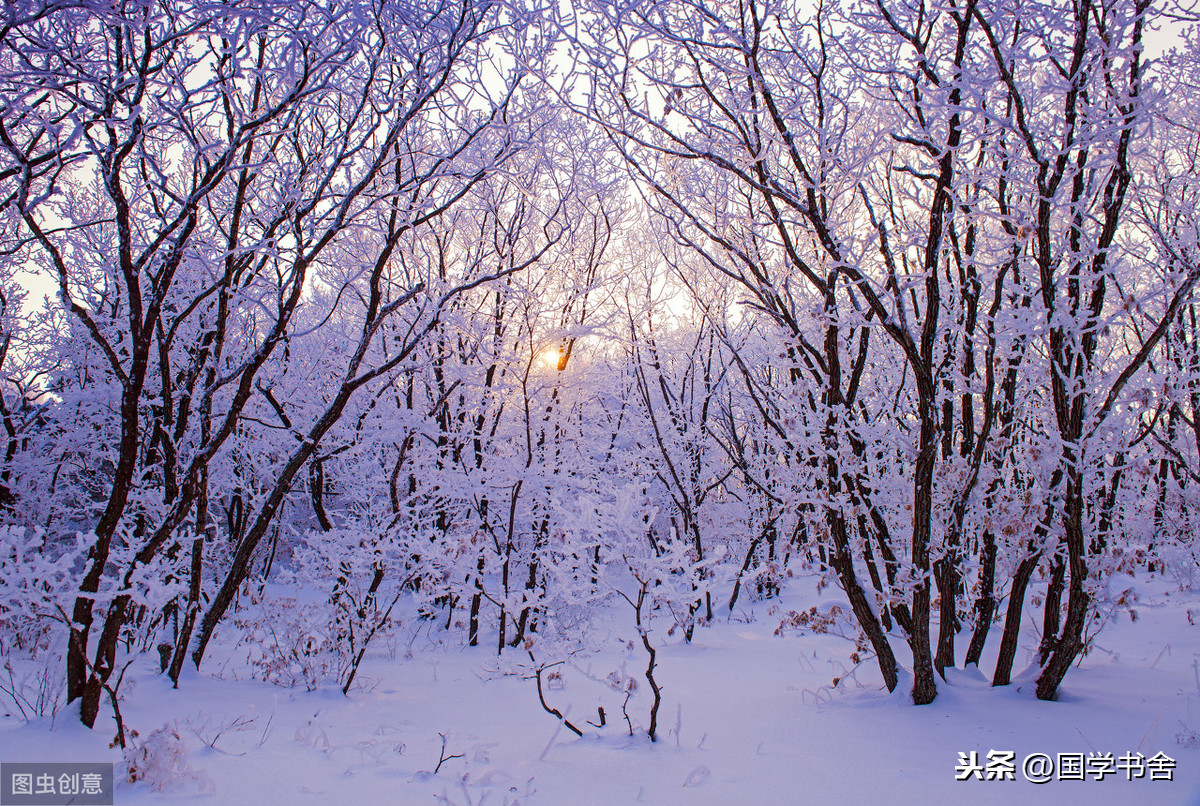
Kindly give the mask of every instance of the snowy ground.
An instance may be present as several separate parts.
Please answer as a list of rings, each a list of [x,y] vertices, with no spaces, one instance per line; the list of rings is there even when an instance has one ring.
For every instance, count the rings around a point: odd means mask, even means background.
[[[163,727],[177,734],[187,752],[157,790],[145,781],[117,786],[118,805],[173,800],[201,803],[605,804],[1002,803],[1200,803],[1200,596],[1163,579],[1142,582],[1133,612],[1122,610],[1096,639],[1089,655],[1066,679],[1059,703],[1037,702],[1028,673],[1005,689],[993,690],[975,670],[953,672],[932,705],[918,708],[883,690],[872,659],[847,676],[851,641],[795,629],[773,634],[788,611],[840,602],[828,589],[819,595],[798,579],[779,601],[755,603],[697,633],[690,646],[655,620],[650,634],[660,647],[657,677],[663,688],[659,742],[645,739],[647,692],[644,679],[628,709],[637,735],[630,737],[617,694],[604,683],[611,672],[639,677],[646,660],[628,613],[617,608],[597,621],[598,649],[555,669],[562,679],[547,680],[547,701],[587,730],[578,739],[540,708],[534,681],[520,678],[520,652],[500,666],[492,650],[434,643],[429,622],[405,620],[386,646],[382,640],[361,673],[363,685],[344,697],[335,687],[309,692],[251,680],[228,646],[229,662],[206,661],[204,673],[188,675],[174,691],[149,656],[130,667],[122,713],[143,742]],[[10,761],[120,761],[106,707],[103,728],[88,732],[66,712],[25,725],[11,716],[0,719],[0,760]],[[1024,780],[1020,764],[1031,753],[1155,754],[1161,752],[1177,761],[1172,780],[1126,780],[1126,771],[1105,779],[1034,784]],[[975,751],[982,764],[991,750],[1015,752],[1016,781],[955,781],[960,754]],[[585,724],[603,702],[610,722],[602,731]],[[989,674],[999,634],[983,667]],[[1032,620],[1026,640],[1037,639]]]

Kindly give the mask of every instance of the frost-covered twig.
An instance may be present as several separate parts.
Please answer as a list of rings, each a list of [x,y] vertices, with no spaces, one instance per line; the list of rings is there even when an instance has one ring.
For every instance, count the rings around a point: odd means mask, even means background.
[[[442,765],[447,761],[457,758],[464,758],[463,754],[458,754],[446,755],[447,738],[444,733],[439,733],[441,740],[441,747],[439,760],[433,772],[436,776]]]

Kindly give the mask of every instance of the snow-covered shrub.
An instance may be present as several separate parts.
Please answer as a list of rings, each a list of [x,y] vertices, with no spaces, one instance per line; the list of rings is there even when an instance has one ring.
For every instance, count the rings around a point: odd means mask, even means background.
[[[62,620],[72,605],[75,593],[74,570],[83,553],[84,544],[81,536],[59,541],[48,540],[42,530],[8,526],[0,529],[0,657],[3,661],[0,677],[0,699],[9,701],[11,713],[27,721],[36,717],[54,716],[64,699],[63,655],[67,632]]]
[[[404,560],[411,552],[391,538],[385,526],[375,531],[368,517],[365,524],[301,532],[293,549],[289,568],[279,572],[273,583],[260,589],[247,586],[243,603],[233,618],[242,645],[249,647],[253,677],[285,687],[302,686],[309,690],[335,683],[348,690],[368,645],[378,636],[385,635],[399,622],[391,612],[413,571],[403,575]],[[305,591],[304,598],[278,593],[284,589]],[[410,591],[418,601],[430,594],[430,590]]]
[[[65,690],[65,680],[62,673],[63,665],[63,654],[51,650],[42,652],[34,659],[16,662],[10,657],[5,659],[0,677],[0,694],[13,705],[9,713],[27,722],[36,717],[55,716],[64,700]]]
[[[232,621],[240,633],[240,642],[249,648],[248,660],[254,677],[284,687],[302,686],[309,691],[339,679],[347,662],[344,651],[332,638],[328,630],[330,608],[326,603],[302,602],[295,597],[276,595],[265,591],[253,597],[250,604],[239,611]]]
[[[131,734],[131,741],[123,752],[125,780],[130,783],[144,782],[157,792],[171,791],[187,794],[207,794],[214,790],[212,782],[206,772],[194,770],[188,762],[188,749],[174,723],[167,723],[140,742],[135,732]]]
[[[15,651],[34,656],[55,644],[63,614],[70,611],[76,591],[75,571],[87,548],[81,534],[69,540],[51,541],[41,530],[7,526],[0,528],[0,655],[7,657]]]

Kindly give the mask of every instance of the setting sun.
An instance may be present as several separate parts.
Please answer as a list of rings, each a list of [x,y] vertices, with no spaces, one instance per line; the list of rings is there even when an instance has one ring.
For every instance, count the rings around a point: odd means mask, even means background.
[[[560,345],[553,345],[544,349],[541,354],[541,360],[544,365],[550,368],[559,369],[563,369],[562,365],[563,360],[566,356],[566,350]]]

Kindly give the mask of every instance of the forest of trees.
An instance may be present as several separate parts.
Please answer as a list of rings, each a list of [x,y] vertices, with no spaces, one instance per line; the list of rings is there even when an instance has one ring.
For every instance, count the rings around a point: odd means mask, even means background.
[[[87,726],[112,702],[129,659],[156,651],[173,681],[219,640],[262,634],[245,605],[272,600],[274,628],[264,674],[282,684],[352,683],[365,652],[403,596],[469,645],[549,661],[606,601],[638,620],[667,617],[684,637],[811,570],[840,588],[887,688],[910,684],[913,703],[931,703],[944,669],[982,661],[986,641],[1000,642],[991,681],[1006,686],[1031,616],[1041,625],[1037,697],[1052,699],[1116,599],[1110,579],[1135,571],[1196,574],[1200,467],[1200,42],[1185,25],[1196,14],[1167,0],[632,1],[529,5],[520,0],[21,0],[0,11],[0,534],[0,651],[44,656]],[[270,654],[309,659],[299,680]],[[272,582],[318,592],[308,600],[281,597]]]

